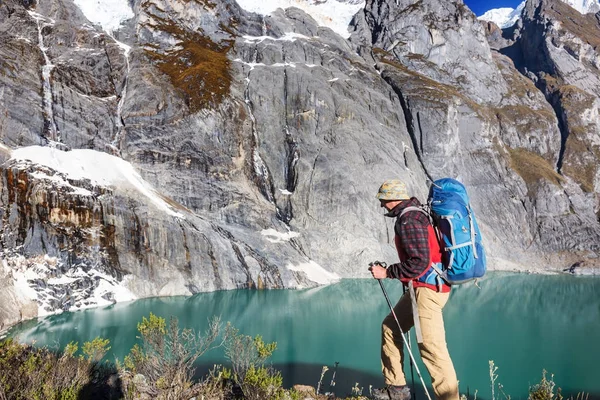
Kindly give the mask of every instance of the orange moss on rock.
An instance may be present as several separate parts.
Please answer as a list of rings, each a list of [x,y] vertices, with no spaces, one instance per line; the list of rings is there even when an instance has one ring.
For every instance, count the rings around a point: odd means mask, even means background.
[[[380,48],[373,48],[373,54],[375,59],[384,65],[390,67],[392,72],[396,72],[396,76],[402,84],[407,84],[407,92],[414,96],[422,99],[432,104],[438,104],[444,107],[456,100],[467,106],[485,120],[493,120],[495,117],[493,112],[487,107],[481,105],[471,99],[459,91],[456,87],[439,82],[431,78],[412,70],[396,59],[394,55]]]
[[[517,172],[525,182],[530,190],[541,180],[546,180],[557,186],[561,185],[563,178],[554,170],[552,165],[549,162],[539,155],[523,148],[519,148],[513,149],[509,148],[510,162],[511,168]]]
[[[176,45],[166,50],[161,50],[156,47],[146,48],[145,52],[161,72],[167,76],[173,85],[183,98],[190,111],[193,112],[219,104],[229,92],[232,79],[230,69],[230,60],[226,57],[233,44],[233,40],[227,40],[217,44],[201,32],[194,32],[186,30],[172,20],[149,13],[155,23],[151,25],[152,28],[170,34],[178,41]],[[200,1],[204,4],[210,2]]]
[[[564,160],[562,168],[562,173],[574,179],[580,186],[582,190],[588,193],[593,193],[595,189],[594,184],[595,178],[599,167],[598,162],[600,159],[600,147],[591,145],[581,138],[586,132],[579,129],[572,129],[568,137],[565,146]]]

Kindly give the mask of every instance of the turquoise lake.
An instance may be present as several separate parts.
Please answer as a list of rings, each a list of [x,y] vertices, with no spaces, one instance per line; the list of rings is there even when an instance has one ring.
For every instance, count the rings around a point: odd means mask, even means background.
[[[180,326],[204,331],[211,316],[220,316],[223,322],[229,321],[242,333],[253,336],[259,334],[267,341],[277,341],[277,348],[272,359],[272,364],[283,372],[285,386],[300,383],[316,386],[323,366],[330,367],[321,384],[322,391],[334,391],[338,396],[349,394],[356,382],[367,394],[369,385],[382,386],[379,357],[380,325],[389,310],[376,280],[344,280],[338,284],[306,290],[281,290],[261,291],[241,290],[204,293],[189,297],[153,298],[101,308],[61,314],[27,322],[16,327],[9,334],[22,342],[62,349],[70,341],[85,342],[98,336],[110,339],[112,347],[108,355],[108,360],[123,359],[136,341],[136,323],[151,312],[164,318],[177,317]],[[505,393],[513,399],[526,399],[529,386],[540,381],[544,368],[566,395],[587,392],[590,399],[600,399],[600,277],[550,276],[521,274],[489,273],[479,284],[479,288],[472,284],[455,287],[444,311],[448,345],[460,382],[460,392],[472,396],[477,389],[477,399],[490,400],[489,359],[499,368],[496,373]],[[201,358],[197,368],[200,375],[215,363],[226,364],[223,349],[215,349]],[[401,296],[402,288],[398,281],[385,280],[385,285],[393,303]],[[330,385],[336,361],[338,364],[334,386]],[[420,364],[425,380],[429,380],[425,367]],[[405,369],[410,380],[410,369],[407,365]],[[426,399],[420,392],[417,398]]]

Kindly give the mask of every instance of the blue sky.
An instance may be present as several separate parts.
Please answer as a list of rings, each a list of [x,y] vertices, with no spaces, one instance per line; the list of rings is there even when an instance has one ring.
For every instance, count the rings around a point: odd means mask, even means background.
[[[466,5],[478,16],[482,15],[484,13],[489,10],[494,8],[507,7],[516,8],[520,4],[522,0],[463,0]]]

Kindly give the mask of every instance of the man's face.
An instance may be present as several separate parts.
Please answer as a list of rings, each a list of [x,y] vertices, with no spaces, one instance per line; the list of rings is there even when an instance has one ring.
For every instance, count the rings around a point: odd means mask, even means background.
[[[380,206],[384,208],[388,211],[390,211],[395,207],[403,201],[401,200],[380,200]]]

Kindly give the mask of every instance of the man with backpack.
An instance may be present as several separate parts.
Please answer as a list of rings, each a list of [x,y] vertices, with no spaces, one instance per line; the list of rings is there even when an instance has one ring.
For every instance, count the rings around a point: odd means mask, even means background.
[[[372,391],[374,399],[408,400],[411,396],[403,370],[404,353],[402,336],[398,324],[405,333],[415,326],[421,357],[431,376],[434,393],[439,400],[459,400],[458,384],[454,367],[447,348],[442,310],[449,298],[450,286],[441,276],[442,262],[442,254],[436,233],[427,212],[420,210],[422,206],[418,199],[409,195],[405,184],[397,179],[383,182],[376,196],[387,211],[386,217],[395,218],[395,244],[401,261],[386,268],[377,262],[369,268],[375,279],[393,278],[398,279],[409,288],[394,307],[394,311],[397,321],[391,312],[382,322],[382,339],[381,352],[382,370],[387,387]]]

